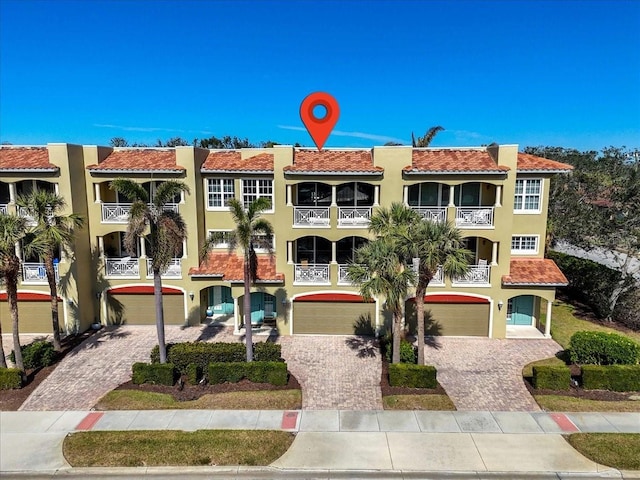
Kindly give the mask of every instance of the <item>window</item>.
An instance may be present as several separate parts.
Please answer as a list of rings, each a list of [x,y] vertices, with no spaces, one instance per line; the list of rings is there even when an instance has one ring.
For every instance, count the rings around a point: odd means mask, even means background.
[[[527,236],[512,236],[511,247],[511,253],[518,254],[538,254],[538,241],[539,237],[535,235],[529,235]]]
[[[409,186],[408,195],[408,202],[410,206],[440,206],[444,207],[448,205],[449,201],[449,186],[447,185],[436,183],[423,183]]]
[[[357,182],[352,182],[337,186],[336,199],[337,206],[343,206],[347,207],[354,206],[372,206],[374,199],[374,186],[370,184]]]
[[[207,179],[208,204],[208,208],[217,209],[226,208],[227,202],[229,199],[234,198],[234,183],[233,179]]]
[[[248,206],[258,198],[267,198],[270,202],[273,209],[273,179],[250,179],[248,180],[243,180],[243,204],[246,209]]]
[[[258,233],[260,234],[255,234],[252,238],[252,244],[255,251],[259,252],[263,252],[274,251],[275,247],[274,235],[267,235],[263,233]]]
[[[209,230],[208,233],[209,237],[214,234],[218,234],[222,236],[219,242],[213,245],[213,248],[229,248],[229,239],[232,232],[229,230]]]
[[[541,208],[542,179],[517,179],[515,187],[514,211],[524,212],[523,211],[539,213]]]

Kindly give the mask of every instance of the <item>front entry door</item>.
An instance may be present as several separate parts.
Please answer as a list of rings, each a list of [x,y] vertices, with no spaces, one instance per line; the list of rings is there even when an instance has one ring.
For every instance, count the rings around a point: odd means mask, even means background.
[[[533,305],[534,297],[529,295],[522,295],[509,300],[507,315],[507,324],[512,325],[531,326],[533,323]]]

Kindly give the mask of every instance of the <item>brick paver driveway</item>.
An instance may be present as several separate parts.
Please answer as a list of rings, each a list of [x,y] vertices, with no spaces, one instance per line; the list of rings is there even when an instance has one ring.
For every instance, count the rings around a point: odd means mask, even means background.
[[[437,366],[438,380],[459,410],[500,411],[535,411],[540,409],[524,385],[521,372],[525,365],[535,360],[551,357],[562,348],[555,341],[548,339],[504,339],[436,337],[437,347],[425,346],[425,363]]]

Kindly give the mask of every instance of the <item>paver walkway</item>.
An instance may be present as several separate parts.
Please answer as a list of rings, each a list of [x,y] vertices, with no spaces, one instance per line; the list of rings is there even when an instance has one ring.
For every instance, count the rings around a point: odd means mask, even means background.
[[[493,411],[536,411],[540,410],[535,401],[528,392],[522,380],[522,368],[530,362],[554,356],[561,348],[554,340],[469,338],[437,337],[438,348],[425,346],[425,364],[436,365],[438,380],[444,388],[458,410]]]

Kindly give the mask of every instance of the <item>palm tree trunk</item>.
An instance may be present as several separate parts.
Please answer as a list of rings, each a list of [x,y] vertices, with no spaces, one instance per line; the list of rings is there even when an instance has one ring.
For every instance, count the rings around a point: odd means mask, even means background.
[[[424,365],[425,360],[424,355],[424,339],[425,335],[424,314],[424,299],[425,289],[423,285],[419,283],[416,287],[415,301],[417,322],[417,338],[418,358],[417,365]]]
[[[7,365],[5,353],[2,338],[2,330],[0,325],[0,367],[3,368],[7,368]]]
[[[160,271],[153,267],[154,292],[154,296],[156,316],[156,323],[159,351],[160,363],[167,363],[167,355],[165,339],[164,317],[162,291],[162,285]]]
[[[244,259],[244,295],[243,302],[245,331],[246,353],[247,362],[253,362],[253,345],[252,336],[251,313],[250,282],[251,282],[250,265],[250,260],[248,252],[245,252]]]
[[[394,311],[393,318],[392,353],[392,363],[400,363],[400,349],[401,337],[402,321],[403,319],[401,310],[396,308]]]
[[[6,287],[12,323],[12,328],[15,360],[15,364],[18,369],[24,372],[24,365],[19,336],[19,325],[17,293],[17,276],[14,270],[6,275]],[[4,351],[3,353],[3,362],[4,360]]]
[[[61,343],[59,322],[58,303],[57,288],[55,272],[53,261],[54,256],[52,251],[45,256],[45,269],[50,290],[53,337],[54,350],[59,352],[61,349]]]

